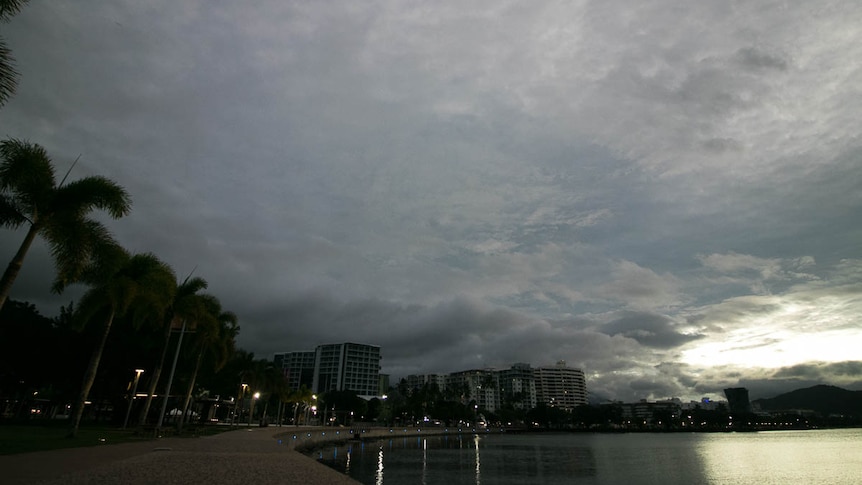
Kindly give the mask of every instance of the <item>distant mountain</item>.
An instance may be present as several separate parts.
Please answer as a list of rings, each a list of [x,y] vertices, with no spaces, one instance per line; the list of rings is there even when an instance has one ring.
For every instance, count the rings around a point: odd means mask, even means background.
[[[808,388],[800,389],[779,395],[773,398],[756,400],[751,403],[756,404],[765,411],[800,410],[812,410],[824,415],[838,414],[848,416],[862,417],[862,391],[852,391],[829,385],[818,385]]]

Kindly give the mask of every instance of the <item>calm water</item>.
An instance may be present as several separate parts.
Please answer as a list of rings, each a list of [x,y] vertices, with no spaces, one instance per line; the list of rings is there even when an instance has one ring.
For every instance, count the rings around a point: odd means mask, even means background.
[[[670,484],[674,483],[743,485],[750,484],[862,484],[862,429],[845,430],[779,431],[753,433],[673,434],[519,434],[475,435],[399,438],[374,442],[346,444],[321,451],[323,461],[365,484],[397,485],[406,484],[560,484]]]

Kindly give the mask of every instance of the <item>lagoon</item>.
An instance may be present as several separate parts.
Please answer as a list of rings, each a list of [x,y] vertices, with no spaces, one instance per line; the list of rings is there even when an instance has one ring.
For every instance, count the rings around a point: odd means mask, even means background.
[[[496,434],[468,434],[395,438],[372,441],[342,443],[316,452],[321,461],[362,483],[379,485],[422,484],[428,485],[485,484],[666,484],[670,483],[751,485],[756,484],[851,484],[862,483],[862,429],[775,431],[743,433],[640,433],[620,434],[576,433]]]

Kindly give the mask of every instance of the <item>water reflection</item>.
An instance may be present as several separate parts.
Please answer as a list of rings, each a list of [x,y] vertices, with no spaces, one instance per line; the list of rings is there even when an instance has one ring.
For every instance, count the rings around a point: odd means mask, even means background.
[[[424,485],[426,484],[427,460],[427,440],[423,439],[422,442],[422,479],[421,483]]]
[[[379,449],[378,455],[376,475],[376,482],[375,480],[376,485],[383,485],[384,456],[383,448],[382,445]]]
[[[480,462],[480,446],[479,448],[480,439],[478,435],[474,435],[475,459],[475,483],[478,485],[481,483]]]
[[[697,449],[703,464],[704,475],[712,481],[727,483],[755,483],[756,479],[763,483],[857,483],[862,475],[862,456],[860,448],[862,430],[783,431],[772,431],[755,433],[715,435],[701,442]]]
[[[736,485],[750,485],[768,483],[857,483],[862,473],[862,430],[825,430],[794,432],[776,431],[756,433],[583,434],[555,433],[528,435],[460,435],[389,440],[385,456],[386,485],[410,484],[443,485],[492,483],[497,484],[555,484],[560,483],[605,484],[732,483]],[[381,442],[366,449],[377,451],[376,455],[363,453],[364,447],[355,446],[346,453],[333,453],[333,460],[323,460],[362,483],[382,485],[384,481],[384,453],[387,443]]]

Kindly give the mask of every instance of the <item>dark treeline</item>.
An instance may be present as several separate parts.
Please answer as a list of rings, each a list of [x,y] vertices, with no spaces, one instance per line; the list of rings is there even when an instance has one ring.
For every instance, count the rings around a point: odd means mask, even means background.
[[[68,421],[94,348],[98,345],[101,329],[93,325],[81,325],[75,321],[73,303],[63,307],[56,318],[46,318],[30,303],[9,300],[0,311],[0,415],[4,421]],[[171,411],[184,407],[185,396],[191,386],[191,398],[187,408],[195,413],[193,421],[222,421],[234,419],[233,413],[244,410],[247,414],[252,393],[245,393],[243,403],[238,400],[245,387],[259,393],[254,418],[283,408],[296,396],[286,391],[281,373],[266,359],[255,359],[253,354],[229,345],[227,351],[201,353],[201,331],[185,333],[167,408],[169,421]],[[108,338],[83,416],[83,421],[122,425],[127,412],[136,370],[143,368],[129,422],[129,426],[152,425],[157,422],[162,403],[158,396],[163,394],[167,384],[168,372],[162,372],[154,387],[157,396],[142,423],[140,414],[146,400],[142,395],[149,389],[165,343],[165,329],[155,326],[136,327],[130,323],[131,316],[116,322]],[[179,331],[171,332],[167,355],[173,357],[179,338]],[[204,415],[207,403],[218,404],[218,408]]]

